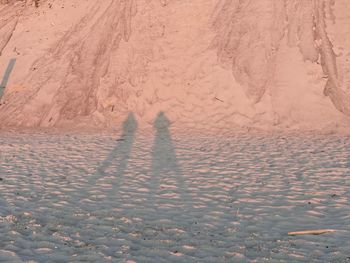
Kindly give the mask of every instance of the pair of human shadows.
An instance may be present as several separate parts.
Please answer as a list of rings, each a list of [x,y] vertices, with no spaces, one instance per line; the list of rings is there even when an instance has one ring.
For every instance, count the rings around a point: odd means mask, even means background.
[[[168,175],[171,176],[175,176],[176,188],[179,192],[182,201],[187,202],[190,200],[187,195],[187,189],[181,168],[176,157],[175,148],[172,141],[170,132],[169,130],[170,122],[163,112],[160,112],[157,117],[154,123],[154,127],[156,131],[154,142],[151,152],[152,156],[152,166],[150,180],[148,183],[150,195],[147,198],[147,202],[151,202],[150,206],[154,206],[159,200],[158,192],[160,187],[160,178]],[[137,122],[133,113],[129,113],[127,119],[123,122],[122,133],[115,146],[108,155],[97,168],[93,177],[89,180],[87,182],[90,191],[101,190],[98,181],[107,177],[112,177],[113,182],[111,188],[105,192],[107,198],[120,195],[120,188],[124,183],[127,177],[125,176],[128,166],[137,128]],[[111,167],[116,167],[114,171],[111,171]],[[134,176],[138,176],[136,172]]]
[[[172,207],[181,208],[188,206],[191,201],[187,188],[183,174],[177,159],[175,150],[169,129],[170,125],[170,121],[163,112],[160,112],[154,122],[155,134],[155,138],[151,152],[152,158],[151,172],[150,179],[148,183],[149,191],[149,195],[145,196],[144,202],[150,202],[146,206],[159,210],[158,206],[161,200],[172,201]],[[134,141],[137,128],[137,123],[133,113],[129,113],[128,118],[124,121],[122,134],[117,144],[97,169],[93,181],[87,182],[91,187],[95,187],[97,181],[111,175],[113,176],[112,188],[105,193],[107,199],[114,198],[119,194],[120,188],[127,179],[125,173],[128,167],[130,156]],[[175,205],[173,200],[161,198],[159,194],[161,185],[160,184],[161,179],[167,179],[175,182],[178,196],[180,196]],[[106,171],[113,166],[115,167],[114,172]]]

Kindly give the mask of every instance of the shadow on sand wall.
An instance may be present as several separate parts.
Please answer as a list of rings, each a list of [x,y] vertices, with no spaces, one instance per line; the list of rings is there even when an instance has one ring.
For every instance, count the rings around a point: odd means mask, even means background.
[[[1,82],[0,85],[0,101],[2,97],[5,89],[7,85],[9,79],[15,65],[16,61],[16,59],[14,58],[10,60],[8,65]]]

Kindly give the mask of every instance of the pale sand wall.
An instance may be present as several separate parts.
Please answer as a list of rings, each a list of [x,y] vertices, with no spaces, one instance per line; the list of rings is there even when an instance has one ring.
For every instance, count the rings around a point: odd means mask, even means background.
[[[136,0],[130,1],[57,0],[47,2],[41,0],[39,8],[15,0],[13,4],[0,6],[0,46],[3,50],[0,60],[0,75],[4,72],[10,58],[18,58],[0,107],[0,122],[2,127],[15,126],[87,126],[114,127],[126,118],[128,112],[133,112],[141,127],[151,125],[159,112],[164,112],[175,127],[210,130],[221,129],[233,129],[241,126],[268,129],[299,129],[338,130],[350,127],[349,112],[350,62],[350,3],[346,0],[323,0],[309,1],[291,0],[271,1],[202,0],[182,1]]]

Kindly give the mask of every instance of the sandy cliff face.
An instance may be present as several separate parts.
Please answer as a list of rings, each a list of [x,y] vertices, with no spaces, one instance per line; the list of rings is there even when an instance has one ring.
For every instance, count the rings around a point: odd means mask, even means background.
[[[0,6],[0,73],[5,72],[10,59],[16,58],[16,64],[6,87],[0,108],[0,126],[85,126],[114,127],[130,113],[134,113],[141,126],[151,125],[159,112],[164,112],[175,127],[205,129],[209,130],[245,126],[269,129],[276,128],[336,129],[349,126],[350,104],[350,64],[350,2],[346,0],[266,0],[262,1],[228,0],[194,0],[190,1],[168,0],[109,0],[103,1],[54,0],[40,1],[39,7],[35,8],[35,2],[11,1]]]

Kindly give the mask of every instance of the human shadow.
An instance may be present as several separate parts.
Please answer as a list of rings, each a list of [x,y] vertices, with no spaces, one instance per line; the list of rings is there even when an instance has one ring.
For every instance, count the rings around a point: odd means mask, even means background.
[[[171,124],[169,120],[163,112],[160,112],[154,122],[154,127],[156,131],[154,142],[151,153],[152,157],[152,173],[150,183],[150,191],[152,196],[152,200],[155,210],[171,210],[175,213],[181,212],[182,214],[187,211],[192,209],[192,199],[188,192],[188,190],[182,170],[178,162],[175,149],[169,128]]]
[[[87,192],[89,199],[92,196],[97,195],[101,196],[101,200],[93,200],[99,202],[103,206],[109,206],[104,202],[108,201],[109,197],[115,195],[125,180],[124,175],[128,166],[128,164],[137,128],[137,122],[133,113],[129,113],[127,119],[123,123],[121,136],[116,140],[117,142],[106,158],[99,164],[94,173],[86,183],[89,189]]]
[[[107,157],[99,166],[96,171],[102,175],[105,175],[108,168],[118,160],[117,171],[119,176],[123,174],[127,166],[128,161],[130,157],[130,154],[134,139],[137,128],[137,123],[135,117],[133,113],[129,113],[127,119],[124,121],[122,126],[123,128],[122,134],[118,140],[117,138],[117,144],[112,150]]]

